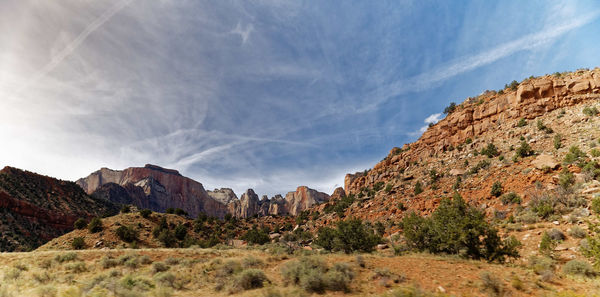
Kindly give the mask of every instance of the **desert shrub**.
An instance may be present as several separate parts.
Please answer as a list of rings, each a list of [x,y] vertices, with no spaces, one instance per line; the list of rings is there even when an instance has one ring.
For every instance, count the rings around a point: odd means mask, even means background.
[[[555,265],[555,261],[551,258],[548,257],[532,256],[529,259],[529,266],[536,274],[541,275],[545,272],[554,270]]]
[[[120,212],[123,213],[130,213],[131,211],[131,206],[129,205],[123,205],[121,208]]]
[[[285,283],[290,284],[298,285],[309,292],[313,292],[322,293],[326,290],[337,291],[348,291],[350,282],[354,277],[354,273],[348,264],[342,263],[336,263],[332,268],[328,268],[326,264],[319,258],[313,257],[307,257],[286,263],[282,268],[281,273]]]
[[[562,135],[558,134],[556,134],[555,136],[554,134],[553,142],[554,148],[558,150],[559,149],[562,147]]]
[[[385,188],[384,190],[386,193],[390,193],[391,192],[393,188],[393,184],[389,183],[388,183]]]
[[[585,238],[587,234],[587,233],[583,228],[576,226],[572,226],[574,227],[571,227],[568,233],[569,233],[569,235],[575,238]]]
[[[318,232],[319,236],[315,241],[317,245],[321,246],[327,250],[337,250],[349,253],[355,251],[370,252],[382,240],[380,236],[376,234],[359,219],[348,219],[337,223],[336,229],[333,229],[326,227],[321,228]]]
[[[55,261],[60,263],[72,261],[77,260],[77,254],[74,252],[69,252],[65,253],[56,255],[54,259]]]
[[[243,240],[245,240],[250,244],[255,244],[262,245],[266,243],[270,242],[270,238],[267,232],[254,226],[251,230],[247,231],[242,237]]]
[[[521,202],[521,197],[517,194],[514,192],[510,192],[505,194],[501,196],[501,202],[506,205],[509,204],[520,204]]]
[[[417,195],[423,192],[423,187],[420,181],[418,181],[415,183],[414,190],[414,194]]]
[[[92,219],[87,226],[88,230],[92,233],[96,233],[102,231],[103,228],[101,219],[97,217],[96,217]]]
[[[488,158],[492,158],[500,155],[500,154],[497,148],[493,143],[489,143],[485,148],[481,150],[481,154],[487,156]]]
[[[485,271],[480,274],[480,279],[482,283],[482,288],[486,291],[487,291],[493,296],[500,296],[503,294],[504,288],[503,290],[503,285],[501,280],[490,273],[490,272]]]
[[[498,181],[497,181],[493,183],[490,193],[492,196],[499,197],[503,192],[503,188],[502,184]]]
[[[140,210],[140,215],[144,218],[148,218],[152,213],[153,212],[149,209],[144,209]]]
[[[575,178],[573,174],[566,168],[564,168],[559,175],[559,184],[563,189],[567,189],[575,183]]]
[[[511,90],[512,91],[516,91],[519,85],[519,83],[515,80],[514,80],[509,84],[505,85],[505,89],[507,89],[507,88]]]
[[[588,156],[577,146],[570,146],[569,151],[565,156],[563,160],[564,163],[569,164],[577,163],[579,167],[583,167],[584,164],[582,164],[586,157]]]
[[[568,262],[563,266],[563,272],[567,274],[578,275],[586,276],[588,277],[592,277],[596,275],[597,274],[593,267],[589,263],[577,260],[572,260]]]
[[[555,228],[552,229],[546,232],[551,239],[559,242],[565,240],[566,238],[565,234],[561,231]]]
[[[88,223],[82,218],[78,218],[74,223],[74,228],[77,229],[82,229],[86,228],[86,227]]]
[[[152,264],[152,273],[155,274],[160,272],[164,272],[168,270],[169,270],[169,266],[162,262],[156,262]]]
[[[518,127],[523,127],[527,125],[527,121],[523,118],[522,118],[518,121],[517,126]]]
[[[118,266],[120,262],[115,259],[108,257],[104,256],[100,261],[100,265],[105,269],[106,269]]]
[[[537,126],[538,130],[543,131],[549,134],[553,132],[553,130],[545,125],[542,121],[538,119],[537,124]]]
[[[171,287],[171,288],[175,288],[175,286],[177,278],[174,273],[168,272],[161,272],[154,275],[155,282],[161,285]]]
[[[245,268],[256,268],[261,267],[264,265],[264,261],[263,261],[260,259],[250,256],[248,256],[242,260],[242,266]]]
[[[76,261],[76,262],[69,263],[64,267],[68,270],[74,273],[81,273],[87,271],[87,268],[84,262],[80,261]]]
[[[516,150],[516,155],[519,157],[525,157],[530,156],[534,154],[534,152],[530,146],[526,141],[522,141],[520,145]]]
[[[586,106],[582,111],[583,114],[589,117],[592,117],[598,115],[600,112],[595,106],[592,107]]]
[[[84,237],[74,237],[71,243],[72,248],[76,250],[84,249],[86,245],[85,246],[85,242],[83,238]]]
[[[335,263],[333,267],[325,274],[325,281],[327,289],[333,291],[339,291],[350,292],[350,284],[354,277],[354,273],[350,267],[347,263]]]
[[[177,244],[177,240],[173,234],[169,229],[163,229],[159,234],[157,238],[165,247],[173,247]]]
[[[469,170],[470,175],[471,174],[475,174],[479,172],[482,169],[488,168],[490,165],[491,164],[489,160],[483,160],[479,162]]]
[[[591,204],[591,210],[595,212],[596,214],[600,214],[600,197],[594,197]]]
[[[136,276],[129,274],[123,277],[119,282],[121,286],[129,290],[142,291],[142,292],[151,290],[155,287],[154,283],[149,279],[146,278],[142,276]],[[130,295],[126,295],[124,296],[128,296]]]
[[[549,232],[544,232],[541,239],[539,246],[539,250],[541,254],[543,254],[547,256],[552,256],[554,252],[554,250],[558,244],[557,240],[552,239],[548,233]]]
[[[454,112],[456,110],[457,106],[455,102],[451,102],[448,106],[444,108],[444,114],[450,114]]]
[[[50,285],[39,286],[36,290],[37,296],[42,297],[55,297],[57,293],[57,289],[54,286]]]
[[[376,193],[377,192],[384,188],[383,187],[385,183],[380,181],[381,182],[377,182],[373,185],[373,189]]]
[[[116,229],[115,234],[122,240],[126,242],[132,242],[137,240],[137,236],[138,236],[137,232],[133,227],[125,226],[121,226]]]
[[[517,247],[521,244],[513,237],[502,241],[498,235],[497,231],[485,221],[485,216],[483,212],[472,206],[467,204],[460,195],[456,194],[453,199],[443,199],[440,205],[429,218],[419,216],[413,212],[404,218],[401,223],[407,243],[414,249],[436,253],[459,254],[468,258],[504,261],[506,257],[518,257]]]
[[[246,269],[236,276],[234,280],[234,287],[246,290],[252,289],[259,288],[263,287],[264,282],[268,281],[267,277],[262,270],[256,269]]]
[[[184,240],[187,235],[188,231],[187,226],[184,225],[184,224],[180,224],[175,227],[174,232],[175,237],[179,240]]]
[[[187,216],[188,214],[187,212],[180,208],[175,208],[174,213],[175,214],[181,216]]]

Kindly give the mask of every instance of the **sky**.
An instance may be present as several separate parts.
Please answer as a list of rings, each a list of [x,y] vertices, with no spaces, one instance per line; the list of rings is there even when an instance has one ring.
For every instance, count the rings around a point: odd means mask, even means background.
[[[309,1],[91,0],[1,0],[0,11],[0,166],[12,166],[68,180],[79,179],[102,167],[119,169],[151,163],[176,170],[202,183],[208,189],[230,187],[238,194],[251,187],[260,195],[284,194],[302,184],[329,193],[343,184],[345,174],[371,168],[393,148],[417,140],[429,123],[441,120],[444,107],[487,90],[498,90],[511,81],[552,73],[600,66],[600,3],[596,1],[404,1]]]

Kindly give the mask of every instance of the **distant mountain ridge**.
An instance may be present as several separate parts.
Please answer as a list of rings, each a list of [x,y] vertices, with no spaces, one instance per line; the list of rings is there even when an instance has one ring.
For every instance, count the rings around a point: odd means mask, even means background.
[[[82,189],[73,182],[60,180],[11,167],[6,167],[0,171],[0,251],[24,251],[36,248],[49,240],[72,230],[74,222],[79,218],[90,219],[97,216],[110,215],[116,214],[118,210],[116,205],[108,201],[96,199],[87,195]]]
[[[94,197],[120,204],[131,204],[163,213],[167,208],[180,208],[194,218],[201,213],[216,217],[222,218],[227,214],[242,218],[271,215],[295,215],[315,205],[329,200],[329,195],[304,186],[297,187],[296,191],[288,192],[284,199],[280,194],[270,199],[266,196],[260,198],[252,189],[248,189],[239,199],[231,189],[225,188],[206,191],[201,183],[181,175],[178,171],[154,165],[148,164],[143,167],[132,167],[122,170],[115,170],[103,168],[75,182],[87,192]]]

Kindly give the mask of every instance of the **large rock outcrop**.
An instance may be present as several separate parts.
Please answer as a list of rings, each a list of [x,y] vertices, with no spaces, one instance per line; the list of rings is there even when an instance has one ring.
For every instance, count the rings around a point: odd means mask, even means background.
[[[143,167],[133,167],[122,170],[114,170],[103,168],[75,182],[89,194],[119,203],[133,204],[139,207],[148,208],[155,211],[163,212],[168,208],[180,208],[187,212],[190,216],[194,217],[201,213],[205,213],[211,216],[222,217],[228,212],[227,205],[209,195],[201,183],[181,175],[178,171],[167,169],[153,165],[147,165]],[[116,186],[122,187],[122,189],[117,188]],[[107,184],[115,184],[107,186]]]
[[[229,211],[232,215],[243,218],[251,217],[256,215],[260,216],[273,215],[297,215],[302,211],[329,200],[330,196],[326,194],[304,186],[300,186],[294,191],[287,194],[285,198],[280,195],[276,195],[270,199],[264,194],[260,200],[256,193],[250,188],[242,195],[240,199],[229,203],[228,206]]]
[[[493,130],[502,129],[515,125],[521,118],[531,120],[554,110],[597,101],[600,97],[600,68],[592,70],[582,70],[571,73],[558,75],[546,75],[541,77],[527,79],[519,84],[514,90],[506,89],[501,92],[488,91],[475,98],[469,98],[443,119],[433,126],[428,128],[417,141],[401,148],[395,148],[391,150],[387,158],[377,164],[369,171],[346,175],[344,185],[345,193],[359,193],[362,188],[372,188],[375,183],[397,179],[408,180],[412,177],[403,175],[404,170],[414,164],[465,143],[467,139],[482,136]]]
[[[79,186],[72,182],[60,180],[10,167],[5,167],[0,173],[0,234],[0,252],[9,251],[25,251],[33,249],[56,237],[72,230],[74,222],[80,218],[89,220],[93,217],[106,215],[117,214],[118,208],[112,203],[88,196]]]

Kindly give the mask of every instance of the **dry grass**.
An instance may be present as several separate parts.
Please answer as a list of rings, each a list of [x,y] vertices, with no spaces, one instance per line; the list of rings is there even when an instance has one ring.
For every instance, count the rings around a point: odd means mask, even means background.
[[[281,273],[282,268],[307,257],[303,255],[274,256],[268,248],[263,250],[253,249],[143,249],[63,251],[39,251],[28,253],[0,253],[0,296],[33,296],[66,297],[101,296],[311,296],[301,285],[287,284]],[[424,254],[411,254],[398,257],[385,252],[361,255],[357,261],[357,255],[333,254],[315,255],[328,267],[342,264],[353,276],[348,288],[341,288],[336,291],[328,289],[323,292],[327,296],[382,296],[386,295],[401,296],[411,287],[416,288],[425,296],[444,290],[446,294],[478,296],[488,294],[481,287],[480,273],[487,271],[496,278],[507,284],[516,277],[523,283],[516,287],[506,285],[503,290],[515,296],[527,296],[548,295],[554,290],[574,289],[576,293],[586,293],[586,283],[566,277],[545,286],[546,290],[535,285],[537,278],[527,267],[505,266],[477,261],[464,260],[454,257],[443,257]]]

